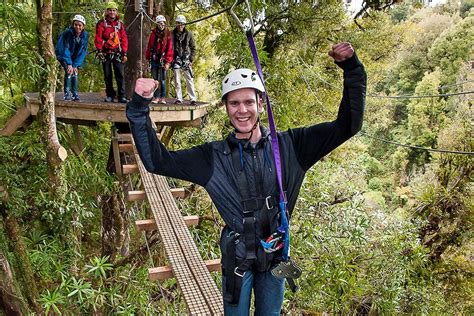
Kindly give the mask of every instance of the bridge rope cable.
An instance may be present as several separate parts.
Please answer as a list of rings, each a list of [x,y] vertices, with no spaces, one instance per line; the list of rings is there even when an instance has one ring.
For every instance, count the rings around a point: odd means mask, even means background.
[[[424,147],[420,146],[407,144],[403,144],[398,142],[392,141],[366,133],[367,132],[359,131],[360,134],[366,137],[371,138],[387,143],[398,146],[412,149],[417,150],[423,150],[432,152],[436,152],[456,154],[474,155],[474,152],[458,151],[444,149],[440,149]],[[313,95],[318,102],[315,92],[311,88],[305,76],[302,73],[302,77],[306,84],[311,95]],[[325,80],[314,72],[312,72],[316,77],[324,83],[328,85],[339,89],[339,87]],[[307,64],[299,57],[298,57],[304,66]],[[474,91],[469,91],[467,92],[471,93]],[[462,93],[465,94],[467,93]]]
[[[368,97],[379,98],[400,99],[407,99],[428,98],[444,97],[462,95],[470,94],[474,93],[474,90],[468,90],[470,91],[465,91],[450,93],[441,94],[433,95],[400,95],[388,96],[372,94],[367,94]]]
[[[405,144],[389,140],[373,135],[367,133],[363,131],[358,132],[363,136],[377,140],[383,142],[394,145],[399,147],[403,147],[412,149],[417,150],[422,150],[430,152],[435,152],[444,153],[455,154],[470,155],[470,156],[474,155],[474,152],[463,151],[459,151],[443,149],[432,148],[419,146],[415,145]]]
[[[228,11],[233,7],[231,6],[228,7],[223,9],[207,16],[191,21],[185,23],[185,25],[189,25],[197,23],[205,20],[219,15]],[[152,23],[157,24],[145,11],[144,13],[145,15]],[[173,28],[177,26],[175,25],[169,24],[168,26],[169,28]]]
[[[461,81],[457,83],[447,85],[439,86],[438,89],[441,90],[451,87],[463,85],[467,83],[469,83],[474,82],[474,80],[464,80],[466,81]]]
[[[464,91],[458,92],[448,93],[433,95],[417,95],[413,94],[409,95],[395,95],[391,96],[372,94],[367,94],[367,97],[377,98],[400,99],[423,98],[427,98],[446,97],[470,94],[474,93],[474,90]],[[326,80],[307,64],[302,58],[298,56],[297,58],[302,65],[306,67],[306,69],[310,69],[311,73],[319,80],[325,84],[336,89],[340,89],[341,87],[334,84]],[[474,82],[474,80],[468,80],[461,83],[450,85],[442,86],[437,89],[441,89],[446,87],[458,85],[469,82]]]

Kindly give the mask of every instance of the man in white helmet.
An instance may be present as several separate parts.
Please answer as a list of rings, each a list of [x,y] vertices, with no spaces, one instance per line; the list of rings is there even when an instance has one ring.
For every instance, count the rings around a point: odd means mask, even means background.
[[[183,104],[183,97],[181,85],[181,74],[184,75],[186,82],[186,89],[192,105],[196,104],[197,97],[195,92],[192,66],[195,56],[195,42],[192,33],[185,28],[186,20],[185,15],[178,15],[176,18],[176,26],[172,33],[173,40],[174,54],[173,68],[176,97],[176,104]]]
[[[269,132],[261,123],[259,117],[263,110],[262,97],[265,88],[256,72],[249,69],[237,69],[226,76],[222,83],[222,97],[229,119],[235,130],[224,140],[207,143],[185,150],[168,151],[157,138],[150,121],[148,107],[157,83],[150,79],[138,79],[132,101],[127,104],[127,114],[135,142],[142,161],[149,172],[193,182],[205,188],[226,224],[221,235],[220,245],[222,256],[224,311],[226,315],[249,315],[252,290],[255,297],[255,315],[280,315],[284,292],[284,279],[275,278],[269,271],[283,260],[281,248],[263,249],[262,243],[280,226],[279,193]],[[288,215],[292,214],[305,174],[316,162],[357,133],[361,129],[365,102],[366,74],[350,43],[340,43],[333,46],[329,54],[344,72],[344,90],[337,118],[333,121],[321,123],[308,127],[296,128],[278,133],[284,189],[286,193]]]
[[[79,101],[78,88],[78,70],[82,65],[87,54],[88,46],[88,33],[85,29],[86,21],[82,15],[75,15],[73,19],[72,24],[69,28],[60,34],[56,47],[55,52],[58,60],[61,64],[65,72],[64,81],[64,101]]]

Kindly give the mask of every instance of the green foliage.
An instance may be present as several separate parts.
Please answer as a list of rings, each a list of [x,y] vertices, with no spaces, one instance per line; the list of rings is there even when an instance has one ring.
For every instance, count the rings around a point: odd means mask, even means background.
[[[428,53],[428,59],[432,61],[434,66],[439,66],[443,75],[441,81],[442,85],[454,83],[461,67],[468,61],[474,59],[474,51],[471,44],[474,42],[474,12],[464,19],[449,29],[433,42],[433,44]]]
[[[50,292],[48,289],[44,294],[41,295],[40,302],[42,305],[44,309],[46,315],[49,315],[50,311],[55,313],[59,315],[62,315],[61,309],[62,303],[63,305],[65,301],[65,297],[59,293],[58,289],[53,290],[55,291]]]
[[[463,0],[461,1],[460,12],[461,16],[466,17],[467,15],[474,6],[474,1],[472,0]]]
[[[107,262],[109,258],[108,259],[108,256],[100,258],[95,257],[91,259],[90,260],[91,265],[86,265],[87,271],[88,274],[92,274],[95,278],[102,279],[106,279],[106,273],[112,269],[113,265]]]

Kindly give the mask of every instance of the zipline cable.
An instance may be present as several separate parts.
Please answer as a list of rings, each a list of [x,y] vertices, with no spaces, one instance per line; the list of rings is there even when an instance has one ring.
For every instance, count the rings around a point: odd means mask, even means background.
[[[442,149],[431,148],[413,145],[405,144],[393,141],[392,141],[379,137],[360,131],[359,133],[363,136],[377,140],[383,142],[401,147],[409,148],[411,149],[418,150],[422,150],[432,152],[448,153],[453,154],[457,154],[470,155],[470,156],[474,155],[474,152],[460,151],[458,151]]]

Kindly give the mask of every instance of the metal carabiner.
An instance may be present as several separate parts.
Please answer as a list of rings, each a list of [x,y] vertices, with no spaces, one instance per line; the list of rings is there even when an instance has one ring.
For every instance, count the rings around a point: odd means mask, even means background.
[[[255,31],[253,19],[251,9],[248,0],[236,0],[232,6],[231,7],[229,11],[231,15],[240,28],[246,33],[247,29],[237,16],[234,11],[234,7],[242,2],[245,2],[249,16],[250,24],[250,29],[252,33],[252,35],[255,34]]]

